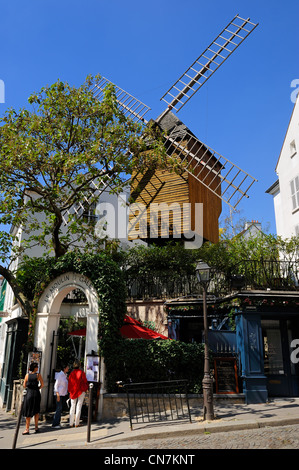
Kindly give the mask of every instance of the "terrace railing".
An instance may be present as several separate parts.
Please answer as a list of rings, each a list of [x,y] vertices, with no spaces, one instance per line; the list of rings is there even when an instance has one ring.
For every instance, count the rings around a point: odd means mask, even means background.
[[[299,262],[295,261],[287,261],[265,260],[245,260],[238,264],[232,267],[228,267],[226,272],[214,271],[209,286],[209,293],[218,297],[229,294],[230,292],[238,290],[265,290],[270,289],[276,291],[299,291]],[[154,273],[134,276],[128,275],[126,280],[129,299],[163,299],[189,297],[196,297],[202,295],[202,289],[197,279],[195,274],[164,273],[152,272]]]
[[[238,265],[237,270],[238,274],[243,276],[244,284],[244,288],[249,288],[257,290],[262,290],[269,289],[279,291],[294,291],[299,290],[299,262],[295,261],[258,260],[246,260]]]
[[[122,386],[127,394],[129,416],[131,431],[133,428],[133,424],[148,423],[154,422],[159,423],[166,421],[185,420],[192,422],[187,391],[187,380],[174,380],[170,381],[152,382],[138,383],[118,384]]]

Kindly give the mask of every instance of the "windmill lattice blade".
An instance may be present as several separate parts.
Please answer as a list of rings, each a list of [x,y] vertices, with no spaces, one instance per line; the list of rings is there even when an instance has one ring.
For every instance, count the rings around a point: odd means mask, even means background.
[[[167,103],[169,109],[174,109],[178,112],[225,61],[249,35],[258,25],[253,23],[248,19],[244,19],[237,15],[233,19],[223,30],[217,37],[174,84],[163,96],[161,99]]]
[[[76,215],[78,218],[83,216],[87,209],[91,205],[91,201],[96,197],[99,197],[101,193],[105,191],[112,183],[112,179],[106,176],[105,181],[101,180],[91,180],[90,186],[91,184],[89,197],[85,196],[82,201],[78,202],[76,205],[72,205],[70,209],[67,210],[62,214],[63,222],[66,226],[70,215]]]
[[[202,184],[223,201],[235,210],[237,206],[243,197],[249,197],[247,193],[252,185],[257,180],[239,167],[206,145],[201,142],[191,133],[186,130],[184,132],[178,131],[176,127],[167,138],[165,145],[169,156],[180,159],[184,169],[189,174]]]
[[[91,90],[94,94],[100,101],[103,97],[104,89],[108,84],[112,84],[114,87],[116,96],[120,109],[124,114],[125,116],[129,116],[135,121],[141,121],[146,122],[144,116],[151,108],[146,105],[139,100],[111,82],[107,78],[102,77],[100,81]]]
[[[135,122],[138,121],[147,122],[144,118],[144,116],[151,108],[146,105],[139,100],[111,82],[104,77],[101,77],[100,81],[90,89],[98,100],[102,100],[105,88],[109,84],[113,84],[117,100],[120,109],[126,117],[131,117]],[[90,192],[93,194],[88,197],[85,197],[83,202],[73,206],[63,214],[63,220],[64,224],[67,224],[69,215],[75,214],[79,217],[82,217],[88,206],[97,194],[99,197],[101,193],[106,190],[109,186],[113,187],[113,178],[105,176],[105,181],[100,180],[91,182],[92,187]]]

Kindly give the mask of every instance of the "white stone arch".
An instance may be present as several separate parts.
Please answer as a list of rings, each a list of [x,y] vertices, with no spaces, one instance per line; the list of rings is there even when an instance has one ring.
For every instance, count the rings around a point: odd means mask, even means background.
[[[73,272],[67,272],[60,275],[51,282],[45,289],[39,300],[36,317],[34,343],[34,347],[42,352],[41,372],[44,382],[44,387],[42,394],[41,410],[45,410],[49,399],[51,404],[52,397],[49,397],[49,389],[50,385],[49,376],[52,360],[52,370],[55,365],[55,357],[51,358],[51,344],[53,340],[53,332],[57,333],[60,320],[60,307],[63,300],[68,293],[75,289],[79,289],[83,291],[86,297],[88,305],[86,319],[87,317],[86,333],[85,354],[98,353],[98,325],[99,321],[98,302],[98,295],[91,281],[85,276],[81,274]]]

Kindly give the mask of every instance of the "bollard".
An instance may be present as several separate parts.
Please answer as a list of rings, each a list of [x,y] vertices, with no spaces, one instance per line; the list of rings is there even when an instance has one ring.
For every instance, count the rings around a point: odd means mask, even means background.
[[[24,401],[25,396],[27,392],[27,390],[25,389],[22,394],[22,400],[20,409],[17,421],[17,424],[15,432],[14,437],[12,448],[13,449],[15,449],[20,426],[22,416]]]
[[[88,416],[87,433],[87,442],[90,442],[91,421],[92,419],[92,395],[93,383],[90,383],[89,386],[89,399],[88,412]]]

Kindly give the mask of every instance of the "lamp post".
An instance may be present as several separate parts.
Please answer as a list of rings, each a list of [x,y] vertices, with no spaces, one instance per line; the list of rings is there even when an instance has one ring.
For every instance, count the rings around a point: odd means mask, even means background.
[[[209,284],[210,278],[210,271],[211,269],[208,264],[201,261],[196,265],[196,272],[197,278],[199,282],[203,288],[203,306],[204,328],[204,375],[202,383],[203,390],[203,394],[204,414],[203,418],[209,420],[214,420],[213,399],[213,380],[211,376],[210,369],[209,351],[208,334],[207,306],[207,289]]]

